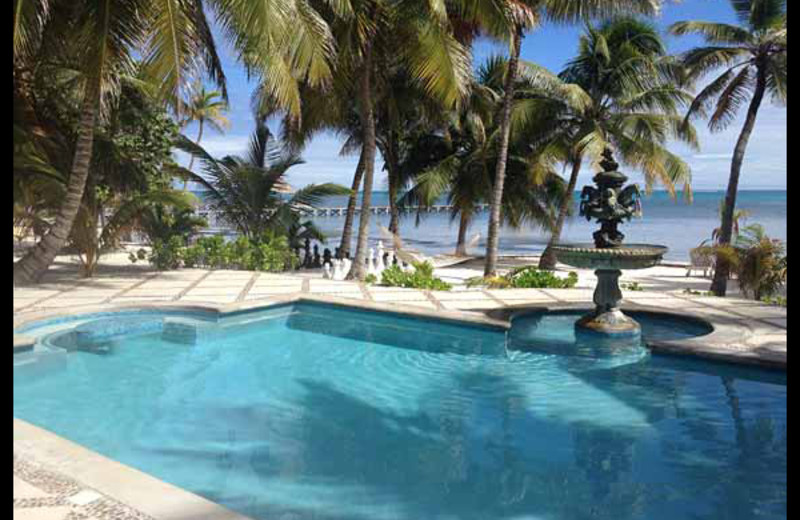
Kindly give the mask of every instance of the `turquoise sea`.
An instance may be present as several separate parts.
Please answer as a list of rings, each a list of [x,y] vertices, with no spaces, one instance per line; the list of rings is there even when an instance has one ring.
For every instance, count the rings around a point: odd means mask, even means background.
[[[680,198],[672,200],[667,192],[659,191],[643,198],[643,218],[633,220],[620,226],[627,242],[664,244],[671,249],[665,258],[681,261],[688,260],[688,251],[710,237],[713,229],[719,225],[719,205],[724,196],[724,191],[696,191],[691,204]],[[415,215],[405,215],[401,222],[401,235],[408,245],[427,253],[435,254],[454,250],[458,231],[458,221],[452,221],[449,214],[426,214],[417,227]],[[737,201],[737,208],[748,210],[751,214],[741,222],[745,225],[757,223],[763,225],[769,235],[785,241],[787,231],[787,192],[783,190],[757,191],[740,191]],[[547,233],[530,225],[519,229],[504,228],[501,233],[500,244],[502,254],[537,254],[543,250],[548,240]],[[576,192],[575,216],[566,224],[563,241],[591,242],[591,234],[598,226],[578,216],[579,193]],[[315,220],[317,224],[330,238],[331,247],[338,246],[338,237],[344,221],[344,217],[322,217]],[[471,238],[480,233],[481,239],[471,252],[479,254],[484,246],[488,221],[488,211],[476,216],[467,235]],[[380,239],[378,224],[388,227],[389,215],[373,216],[371,218],[371,239]],[[372,205],[388,205],[387,192],[374,192]],[[346,197],[334,197],[321,205],[335,207],[346,206]]]

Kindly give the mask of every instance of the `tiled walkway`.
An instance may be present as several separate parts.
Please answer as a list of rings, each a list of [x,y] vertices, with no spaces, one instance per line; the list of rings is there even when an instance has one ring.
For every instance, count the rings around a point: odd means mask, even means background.
[[[152,520],[148,516],[92,489],[71,478],[15,453],[14,458],[13,497],[14,506],[13,515],[14,520]]]

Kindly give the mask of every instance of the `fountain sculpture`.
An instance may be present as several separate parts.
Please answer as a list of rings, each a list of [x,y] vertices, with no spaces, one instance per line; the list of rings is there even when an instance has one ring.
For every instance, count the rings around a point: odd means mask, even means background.
[[[597,187],[585,186],[581,194],[580,214],[589,220],[596,219],[602,227],[593,234],[594,244],[557,245],[553,248],[558,261],[578,268],[594,268],[597,279],[597,284],[593,297],[596,308],[577,322],[576,328],[607,334],[639,334],[640,328],[636,321],[622,313],[619,307],[622,296],[618,281],[622,269],[639,269],[655,266],[667,251],[666,246],[642,244],[622,245],[624,236],[617,228],[622,221],[641,216],[639,189],[635,184],[622,188],[628,178],[616,169],[620,166],[614,161],[611,149],[605,148],[600,166],[602,170],[592,178]]]

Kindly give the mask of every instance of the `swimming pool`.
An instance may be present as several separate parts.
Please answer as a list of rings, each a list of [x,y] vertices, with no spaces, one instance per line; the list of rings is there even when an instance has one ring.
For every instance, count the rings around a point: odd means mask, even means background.
[[[407,519],[579,519],[786,518],[786,375],[685,359],[647,355],[580,359],[539,349],[506,348],[506,332],[497,328],[305,303],[219,317],[200,313],[106,315],[60,323],[68,331],[52,331],[37,349],[70,349],[61,362],[37,371],[35,363],[15,355],[14,416],[254,518],[306,520]],[[81,334],[64,335],[81,323]]]

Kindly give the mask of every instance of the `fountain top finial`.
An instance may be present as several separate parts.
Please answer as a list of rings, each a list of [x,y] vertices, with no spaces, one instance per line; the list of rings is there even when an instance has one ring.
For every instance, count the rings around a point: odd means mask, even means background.
[[[620,165],[614,160],[612,151],[609,147],[605,147],[601,155],[602,159],[599,164],[602,169],[607,172],[616,171]]]
[[[640,215],[639,204],[639,194],[638,187],[634,184],[622,188],[629,178],[615,169],[620,165],[613,159],[613,154],[610,148],[606,147],[602,154],[603,159],[600,163],[603,169],[592,178],[597,187],[589,186],[584,187],[581,196],[580,214],[589,220],[595,218],[601,225],[601,229],[593,234],[596,248],[616,248],[621,247],[624,236],[617,228],[618,224],[623,220],[628,220],[633,216]]]

